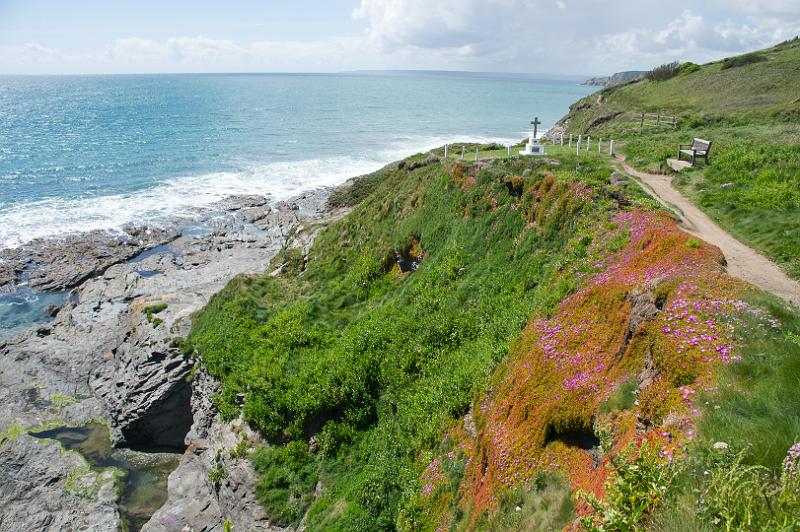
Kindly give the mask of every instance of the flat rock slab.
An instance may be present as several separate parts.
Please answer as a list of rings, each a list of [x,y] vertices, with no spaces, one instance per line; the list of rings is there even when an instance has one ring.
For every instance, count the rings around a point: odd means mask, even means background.
[[[324,207],[329,191],[320,189],[272,206],[259,197],[235,197],[228,200],[225,213],[213,212],[214,219],[201,218],[200,222],[211,227],[209,234],[181,236],[177,226],[137,238],[132,246],[119,243],[126,253],[104,255],[108,242],[91,234],[76,247],[99,259],[74,267],[63,243],[0,253],[0,280],[20,275],[19,264],[32,282],[34,270],[25,267],[32,261],[39,266],[67,262],[71,269],[64,275],[44,275],[36,288],[78,283],[50,323],[16,331],[0,341],[0,431],[27,431],[58,419],[61,424],[80,426],[93,419],[107,418],[116,443],[138,446],[188,444],[191,449],[169,482],[167,505],[157,513],[149,530],[223,531],[225,518],[233,520],[236,530],[273,530],[254,494],[256,475],[248,459],[229,457],[226,451],[237,445],[243,429],[234,434],[218,420],[212,401],[218,384],[199,370],[191,384],[185,378],[193,365],[171,340],[186,334],[193,315],[235,275],[263,273],[289,236],[305,225],[313,226],[331,213]],[[119,530],[120,520],[114,484],[89,473],[85,461],[74,453],[63,453],[60,447],[23,434],[0,445],[0,532],[24,530]],[[217,465],[217,450],[230,476],[217,486],[210,484],[207,473]],[[133,247],[138,254],[166,237],[169,247],[156,247],[135,261],[126,260]],[[159,303],[167,306],[149,318],[144,309]]]
[[[667,159],[667,164],[674,170],[678,172],[688,168],[691,168],[692,166],[691,162],[675,159]]]

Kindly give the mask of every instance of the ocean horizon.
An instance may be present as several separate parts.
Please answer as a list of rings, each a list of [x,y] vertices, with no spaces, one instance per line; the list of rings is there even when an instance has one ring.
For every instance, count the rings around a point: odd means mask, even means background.
[[[573,101],[596,90],[572,80],[537,79],[527,74],[410,71],[321,74],[180,74],[44,76],[0,76],[0,248],[16,247],[38,238],[50,238],[99,229],[117,232],[127,225],[160,225],[185,216],[233,194],[259,194],[277,201],[310,189],[338,185],[348,178],[370,172],[398,159],[447,143],[476,142],[518,142],[527,132],[531,118],[538,116],[545,130],[566,112]]]

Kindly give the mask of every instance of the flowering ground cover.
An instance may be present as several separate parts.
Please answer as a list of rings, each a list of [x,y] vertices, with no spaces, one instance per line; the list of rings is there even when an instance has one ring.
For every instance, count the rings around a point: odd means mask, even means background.
[[[459,526],[482,528],[496,512],[508,511],[497,503],[504,492],[528,486],[544,473],[560,473],[572,489],[581,493],[578,514],[588,516],[583,528],[591,528],[593,511],[600,509],[614,456],[635,453],[644,441],[653,452],[655,471],[685,457],[685,447],[692,442],[701,412],[697,404],[698,395],[713,393],[719,368],[740,360],[741,335],[756,338],[779,328],[779,320],[744,299],[751,291],[742,283],[725,275],[720,251],[685,235],[665,213],[634,210],[615,214],[610,230],[598,232],[591,246],[596,254],[594,268],[583,287],[563,301],[554,316],[533,318],[524,331],[508,360],[497,369],[487,390],[473,405],[477,435],[459,434],[455,446],[464,454],[465,472],[458,491],[463,514]],[[627,408],[601,413],[610,396],[628,381],[636,384],[636,401]],[[424,472],[422,496],[454,498],[435,487],[441,480],[441,459],[435,459]],[[442,510],[441,524],[452,527],[452,502],[447,509],[433,500],[432,506]],[[605,243],[625,234],[628,242],[621,251],[609,251]]]
[[[333,196],[332,204],[350,212],[321,230],[308,254],[288,245],[274,261],[283,273],[237,278],[198,315],[184,347],[222,385],[215,401],[224,419],[242,418],[262,434],[268,444],[231,452],[249,454],[260,477],[256,493],[276,524],[296,526],[302,521],[309,530],[559,529],[580,526],[588,530],[624,530],[648,521],[669,530],[767,515],[763,507],[744,509],[736,517],[721,514],[723,478],[751,475],[742,487],[762,481],[766,470],[774,481],[760,484],[780,507],[791,508],[777,480],[788,449],[800,439],[799,358],[800,319],[772,302],[754,302],[750,289],[725,275],[719,251],[686,235],[634,183],[612,182],[606,157],[593,153],[576,158],[495,160],[464,164],[420,154],[356,181]],[[717,443],[726,443],[729,454],[702,453]]]

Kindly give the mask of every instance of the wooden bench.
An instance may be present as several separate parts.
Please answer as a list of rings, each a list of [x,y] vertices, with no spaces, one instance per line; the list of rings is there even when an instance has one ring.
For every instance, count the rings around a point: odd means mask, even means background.
[[[695,138],[691,144],[680,144],[678,151],[678,159],[680,162],[682,154],[686,154],[687,156],[691,156],[691,163],[693,167],[697,158],[703,158],[706,164],[708,164],[708,156],[711,146],[711,142],[703,139]]]

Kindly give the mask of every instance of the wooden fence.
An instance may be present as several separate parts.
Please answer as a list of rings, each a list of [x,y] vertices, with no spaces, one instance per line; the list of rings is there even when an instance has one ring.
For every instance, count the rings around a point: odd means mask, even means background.
[[[664,127],[677,128],[677,116],[665,115],[660,113],[641,113],[640,118],[640,128],[649,127]]]

